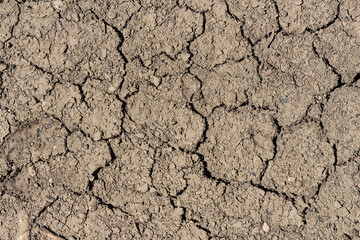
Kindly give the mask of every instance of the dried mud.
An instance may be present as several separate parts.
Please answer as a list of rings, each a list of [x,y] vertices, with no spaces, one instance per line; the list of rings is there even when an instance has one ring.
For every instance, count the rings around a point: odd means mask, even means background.
[[[360,2],[356,0],[182,0],[52,1],[0,0],[0,239],[315,239],[360,239]]]

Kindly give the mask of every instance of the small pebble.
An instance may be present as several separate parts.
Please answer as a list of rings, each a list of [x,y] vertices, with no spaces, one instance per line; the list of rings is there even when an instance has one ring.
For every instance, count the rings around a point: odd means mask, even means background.
[[[77,135],[77,139],[78,137],[81,141],[85,136],[81,133]]]
[[[96,199],[95,198],[91,198],[88,203],[87,206],[88,204],[89,210],[93,210],[92,211],[97,209],[98,203]]]
[[[272,72],[271,68],[270,70],[269,68],[265,73],[264,75],[267,76],[269,76]]]
[[[55,199],[55,198],[50,195],[46,195],[46,198],[50,200],[51,201]]]
[[[176,20],[172,17],[169,17],[168,20],[169,23],[174,23],[175,21]]]
[[[285,63],[283,63],[280,65],[280,69],[282,72],[286,72],[286,71],[289,67],[289,65]]]
[[[149,184],[145,183],[144,184],[136,186],[135,189],[140,192],[144,192],[143,193],[147,192],[149,188],[148,189],[148,185]]]
[[[139,90],[135,87],[130,87],[129,90],[130,93],[134,93],[135,92]]]
[[[257,1],[251,1],[251,3],[250,3],[252,8],[257,8],[259,6],[259,2]]]
[[[0,72],[4,71],[7,67],[8,66],[2,63],[0,63]]]
[[[50,108],[51,104],[49,102],[45,101],[43,101],[41,105],[42,105],[43,110],[48,110]]]
[[[190,57],[190,54],[188,53],[182,53],[180,56],[182,60],[186,62]]]
[[[341,101],[340,100],[338,96],[334,96],[332,100],[333,103],[337,103]]]
[[[288,101],[288,99],[282,99],[279,101],[283,104],[287,103]]]
[[[41,132],[40,128],[37,128],[37,132],[36,130],[37,133],[36,134],[38,139],[40,136],[40,130]]]
[[[262,228],[264,232],[269,232],[270,231],[270,227],[269,226],[266,222],[264,223]]]
[[[11,64],[10,67],[10,69],[15,69],[17,67],[13,64]]]
[[[1,108],[6,108],[7,104],[7,101],[5,100],[4,99],[1,103]]]
[[[170,54],[174,49],[172,46],[166,46],[165,49],[166,53]]]
[[[145,66],[148,67],[151,65],[152,61],[149,59],[150,60],[145,60],[144,63]]]
[[[160,78],[158,78],[158,77],[153,75],[152,77],[151,75],[151,79],[150,79],[152,84],[157,87],[159,86],[161,82]]]
[[[288,193],[288,196],[291,198],[295,198],[295,195],[291,193]]]
[[[281,11],[280,14],[281,17],[287,17],[288,16],[288,12],[284,11]]]
[[[193,161],[197,161],[199,158],[199,156],[194,154],[194,155],[191,156],[191,158]]]
[[[60,1],[54,1],[53,3],[53,7],[57,10],[61,10],[62,6],[63,8],[63,3]]]
[[[28,169],[28,172],[31,177],[37,176],[36,175],[36,170],[34,166],[30,166]]]
[[[335,201],[334,204],[334,206],[338,209],[342,207],[340,203],[338,202],[340,201]]]
[[[290,182],[294,182],[296,178],[294,177],[288,177],[288,181]]]
[[[112,94],[113,93],[119,88],[120,84],[121,83],[116,83],[111,85],[110,85],[108,89],[108,92]]]

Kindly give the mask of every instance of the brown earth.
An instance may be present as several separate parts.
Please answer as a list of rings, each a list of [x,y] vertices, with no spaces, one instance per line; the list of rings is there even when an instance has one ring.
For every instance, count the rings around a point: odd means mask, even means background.
[[[360,2],[356,0],[146,0],[97,1],[93,0],[59,1],[0,0],[0,239],[277,239],[360,239]]]

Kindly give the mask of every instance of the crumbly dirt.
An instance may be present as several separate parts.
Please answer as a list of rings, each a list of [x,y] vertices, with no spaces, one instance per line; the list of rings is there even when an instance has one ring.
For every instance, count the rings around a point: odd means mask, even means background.
[[[272,239],[360,239],[360,2],[356,0],[112,0],[105,1],[85,0],[72,1],[0,0],[0,239],[69,239]]]

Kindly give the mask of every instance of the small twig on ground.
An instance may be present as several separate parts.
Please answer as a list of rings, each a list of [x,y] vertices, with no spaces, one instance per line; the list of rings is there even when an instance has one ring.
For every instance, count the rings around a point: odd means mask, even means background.
[[[38,230],[39,233],[45,236],[46,236],[51,239],[56,240],[64,240],[66,239],[62,237],[57,235],[52,231],[48,229],[45,227],[40,227]]]
[[[18,226],[18,240],[30,240],[30,232],[28,220],[28,216],[26,212],[23,210],[22,209],[19,213],[18,218],[19,221]]]

